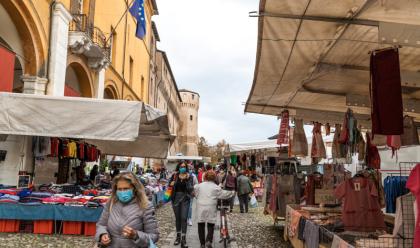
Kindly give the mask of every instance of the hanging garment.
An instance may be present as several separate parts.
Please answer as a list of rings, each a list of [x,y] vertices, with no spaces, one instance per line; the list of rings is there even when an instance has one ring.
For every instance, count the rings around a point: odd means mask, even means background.
[[[320,159],[322,158],[326,158],[326,151],[324,143],[322,136],[321,129],[321,125],[320,123],[316,123],[314,124],[313,133],[312,146],[311,153],[311,157]]]
[[[372,144],[372,141],[369,133],[366,133],[367,146],[366,155],[366,162],[367,166],[371,168],[380,169],[381,160],[380,157],[379,152],[376,146],[377,145]]]
[[[395,155],[396,151],[400,149],[401,145],[401,139],[400,135],[388,135],[387,138],[387,146],[391,148],[392,150],[392,158]]]
[[[341,143],[346,145],[349,140],[350,136],[349,131],[349,123],[350,113],[350,109],[348,109],[344,117],[344,119],[340,134],[339,141]]]
[[[301,119],[296,119],[295,122],[295,127],[293,131],[293,138],[291,146],[291,155],[294,156],[304,157],[308,156],[308,144],[304,129],[303,120]]]
[[[329,136],[331,133],[331,128],[329,123],[326,123],[325,128],[326,136]]]
[[[288,152],[288,156],[289,158],[293,157],[292,152],[292,145],[293,141],[294,129],[293,127],[290,127],[289,132],[289,137]]]
[[[280,145],[284,144],[288,144],[288,140],[289,122],[289,114],[288,110],[286,110],[282,112],[281,117],[281,121],[278,138],[277,140],[277,144]]]
[[[417,204],[415,209],[416,215],[416,225],[414,239],[414,243],[413,247],[420,247],[420,220],[419,216],[420,204],[420,164],[417,164],[416,166],[411,172],[408,179],[406,186],[412,193],[415,196],[416,200],[416,204]]]
[[[299,204],[300,198],[300,186],[298,181],[295,175],[280,175],[282,176],[277,176],[277,201],[278,201],[277,205],[278,207],[277,216],[284,217],[286,216],[286,206],[289,204]]]
[[[306,205],[315,205],[315,189],[322,189],[323,185],[322,186],[323,180],[323,176],[320,174],[312,174],[307,177],[307,182],[305,188],[305,193]]]
[[[230,160],[230,164],[232,165],[236,165],[237,163],[237,156],[235,155],[231,155]]]
[[[335,130],[332,147],[332,158],[335,159],[344,158],[344,149],[346,147],[339,142],[341,130],[341,126],[340,124],[336,124],[335,126]]]
[[[403,134],[403,109],[400,71],[399,56],[398,49],[387,49],[380,51],[375,51],[371,53],[370,62],[370,90],[371,104],[372,134],[397,135]]]
[[[73,141],[72,141],[70,142],[69,142],[67,146],[68,146],[68,150],[69,152],[68,157],[71,158],[77,158],[77,143]]]
[[[362,177],[358,177],[347,180],[336,188],[334,194],[339,200],[344,198],[342,212],[342,219],[346,230],[353,231],[361,231],[366,232],[386,229],[385,228],[384,216],[381,210],[378,199],[378,191],[373,181]]]
[[[323,189],[334,189],[334,184],[335,180],[334,175],[334,165],[330,164],[324,164],[323,167],[323,173],[324,171],[323,178]]]
[[[359,137],[357,147],[358,159],[359,161],[363,161],[365,159],[366,153],[366,143],[361,132],[359,132]]]
[[[32,148],[34,155],[34,157],[39,158],[45,157],[46,156],[50,154],[51,150],[51,142],[50,138],[44,137],[33,137],[32,144]]]
[[[51,150],[49,156],[54,157],[58,157],[59,155],[59,146],[60,140],[57,138],[52,138],[50,139],[51,145]]]
[[[85,159],[85,144],[83,143],[78,143],[77,146],[77,158],[82,161]]]
[[[401,144],[402,146],[419,145],[419,138],[417,128],[415,125],[413,117],[407,116],[405,116],[404,119],[404,132],[401,136]]]
[[[385,178],[384,182],[384,186],[386,205],[386,212],[389,213],[395,213],[396,211],[396,199],[401,196],[406,194],[410,191],[405,186],[408,179],[408,177],[404,176],[389,176]]]
[[[273,214],[274,213],[277,212],[278,207],[277,206],[277,188],[278,190],[277,183],[277,176],[273,174],[272,179],[270,195],[270,201],[269,208]]]

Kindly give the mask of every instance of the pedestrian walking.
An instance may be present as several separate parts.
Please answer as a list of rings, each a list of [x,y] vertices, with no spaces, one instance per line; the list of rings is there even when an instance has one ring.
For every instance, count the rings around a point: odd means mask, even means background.
[[[194,189],[193,184],[193,177],[189,175],[188,169],[185,163],[181,163],[177,165],[175,173],[172,176],[169,183],[173,188],[173,193],[171,197],[172,205],[174,213],[176,220],[176,227],[177,235],[175,240],[174,245],[179,245],[180,243],[182,248],[187,248],[186,239],[187,225],[187,221],[190,204],[192,197]]]
[[[156,218],[155,220],[154,209],[148,200],[144,190],[144,187],[131,172],[125,172],[114,177],[112,188],[112,194],[110,200],[106,205],[102,214],[96,226],[97,228],[95,238],[101,245],[112,248],[127,247],[149,247],[151,242],[156,243],[159,237],[159,233]]]
[[[228,191],[232,191],[234,192],[233,196],[229,199],[226,205],[229,205],[230,209],[230,212],[233,212],[234,202],[235,196],[237,189],[237,177],[235,168],[232,165],[226,174],[226,176],[221,180],[223,180],[221,185],[223,189]]]
[[[245,175],[245,171],[242,170],[239,175],[237,179],[237,192],[240,204],[240,212],[243,213],[248,213],[249,194],[253,193],[253,188],[251,183],[248,177],[246,176]]]
[[[211,248],[212,246],[214,230],[214,227],[217,220],[217,200],[229,199],[233,197],[235,192],[224,190],[216,184],[216,175],[214,171],[207,171],[205,175],[204,182],[200,184],[195,185],[194,189],[196,198],[196,207],[198,226],[198,231],[201,247],[202,248]],[[207,222],[207,238],[205,235],[205,228]]]
[[[192,210],[193,200],[191,200],[190,203],[188,214],[187,222],[189,226],[192,226],[193,225],[192,218],[192,212],[193,212]],[[193,186],[197,184],[198,184],[198,180],[196,176],[192,171],[191,168],[190,170],[190,175],[193,179]],[[190,168],[192,167],[188,167]]]

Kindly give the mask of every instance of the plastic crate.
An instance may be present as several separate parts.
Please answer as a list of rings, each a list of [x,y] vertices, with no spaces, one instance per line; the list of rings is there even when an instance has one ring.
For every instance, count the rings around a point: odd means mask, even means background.
[[[18,220],[0,220],[0,232],[12,233],[16,233],[19,232],[20,225],[20,221]]]
[[[82,222],[64,221],[63,224],[63,234],[66,235],[81,235],[82,233]]]
[[[53,220],[36,220],[38,221],[34,221],[33,233],[36,234],[52,234],[53,232]]]
[[[95,236],[96,232],[96,223],[94,222],[84,222],[84,235],[87,236]]]
[[[20,221],[20,227],[19,229],[20,233],[33,233],[34,231],[34,225],[33,221],[21,220]]]

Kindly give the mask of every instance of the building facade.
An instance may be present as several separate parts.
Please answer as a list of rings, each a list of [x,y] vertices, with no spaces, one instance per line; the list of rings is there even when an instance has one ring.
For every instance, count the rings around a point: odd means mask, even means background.
[[[198,132],[198,115],[200,99],[200,95],[198,93],[183,89],[179,91],[182,99],[180,111],[181,115],[181,127],[179,135],[180,150],[183,155],[188,156],[198,156],[198,143],[199,139]]]
[[[155,0],[144,0],[147,27],[145,36],[142,41],[135,36],[136,21],[128,11],[130,0],[39,0],[35,1],[9,0],[0,2],[0,48],[7,50],[15,55],[13,82],[11,86],[13,92],[41,95],[115,99],[149,102],[149,92],[151,41],[153,32],[151,18],[158,13]],[[10,135],[0,141],[0,150],[6,150],[8,154],[5,161],[1,162],[0,183],[13,185],[19,170],[24,170],[32,174],[34,169],[33,156],[31,152],[31,137],[19,137]]]
[[[180,120],[181,122],[180,108],[182,100],[167,56],[165,52],[158,50],[156,54],[157,72],[157,77],[155,89],[155,99],[156,108],[161,110],[167,114],[169,124],[169,128],[171,133],[174,137],[174,142],[173,142],[169,152],[170,155],[176,155],[180,149],[178,136],[180,132]]]

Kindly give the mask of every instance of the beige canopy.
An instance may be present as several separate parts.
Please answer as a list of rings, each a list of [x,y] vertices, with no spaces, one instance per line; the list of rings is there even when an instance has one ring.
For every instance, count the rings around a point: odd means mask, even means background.
[[[420,116],[420,30],[420,2],[408,0],[339,0],[261,0],[259,12],[255,14],[259,17],[258,46],[254,82],[245,108],[246,112],[274,115],[279,115],[283,109],[289,109],[292,116],[302,118],[306,121],[341,122],[345,111],[349,106],[353,109],[362,125],[370,128],[369,69],[369,52],[375,49],[393,46],[403,46],[399,49],[402,80],[402,86],[405,112],[419,120]]]
[[[173,138],[170,134],[167,116],[163,113],[141,102],[113,100],[104,100],[84,98],[43,96],[7,93],[2,92],[0,96],[0,134],[12,135],[58,137],[81,139],[96,145],[103,153],[107,154],[138,157],[157,158],[166,158],[169,146]]]

